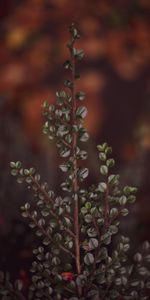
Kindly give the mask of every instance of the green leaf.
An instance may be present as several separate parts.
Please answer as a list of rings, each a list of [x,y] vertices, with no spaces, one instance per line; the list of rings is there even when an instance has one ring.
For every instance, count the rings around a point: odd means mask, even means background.
[[[135,203],[136,199],[136,196],[134,195],[129,195],[127,199],[128,203],[132,203],[131,204]]]
[[[127,196],[131,194],[132,193],[136,193],[137,192],[137,188],[128,186],[125,186],[123,190],[124,194]]]
[[[45,124],[43,127],[43,134],[47,135],[48,133],[48,128],[45,127]],[[51,140],[53,138],[52,136]]]
[[[107,184],[104,182],[100,182],[102,183],[99,183],[98,187],[98,191],[102,192],[103,194],[107,189]]]
[[[58,214],[59,216],[63,214],[64,210],[62,207],[59,207],[58,210]]]
[[[18,177],[17,180],[18,183],[23,183],[24,182],[24,178],[22,177]]]
[[[66,263],[68,264],[65,264],[64,269],[66,271],[71,271],[72,269],[72,265],[70,263]]]
[[[51,104],[50,106],[49,104],[49,112],[54,112],[55,110],[55,105]]]
[[[87,223],[91,223],[92,221],[92,215],[90,214],[86,214],[84,217],[85,222]]]
[[[70,249],[74,248],[73,247],[73,241],[71,240],[67,243],[67,247]]]
[[[43,110],[44,109],[49,107],[49,103],[45,100],[42,105]]]
[[[22,162],[18,161],[16,163],[16,168],[19,169],[21,168],[21,163]]]
[[[94,206],[95,207],[92,207],[90,211],[93,216],[97,218],[98,216],[99,218],[99,213],[98,208]]]
[[[82,101],[85,99],[85,93],[82,91],[78,92],[76,95],[76,99]]]
[[[45,224],[45,220],[41,218],[38,222],[38,226],[43,227]]]
[[[109,230],[111,234],[116,234],[118,231],[118,227],[115,225],[110,225]]]
[[[65,158],[69,156],[70,154],[70,149],[65,148],[60,151],[60,155],[61,157],[65,157]]]
[[[84,53],[83,49],[78,49],[74,47],[73,47],[72,51],[75,58],[79,59],[77,60],[82,60],[83,56],[84,58]]]
[[[81,212],[83,215],[87,213],[88,211],[86,207],[82,207],[81,210]]]
[[[27,201],[27,203],[25,203],[24,208],[25,210],[29,210],[30,209],[30,205]]]
[[[121,215],[123,216],[127,216],[129,212],[127,208],[125,208],[121,210]]]
[[[134,261],[138,263],[142,261],[142,257],[141,253],[136,253],[134,256]]]
[[[44,126],[47,130],[49,126],[49,122],[47,120],[44,125]]]
[[[62,105],[67,98],[67,93],[65,91],[61,90],[60,92],[56,92],[57,103],[61,105]]]
[[[81,181],[82,181],[88,176],[89,172],[88,168],[83,168],[79,170],[78,171],[78,175]]]
[[[72,224],[69,218],[68,217],[64,217],[64,222],[67,227],[71,227]]]
[[[32,178],[28,176],[29,177],[25,177],[27,178],[25,179],[28,184],[31,184],[33,180],[32,179]]]
[[[108,173],[108,167],[106,165],[102,165],[100,168],[100,173],[103,175],[107,175]]]
[[[28,169],[24,169],[24,173],[27,177],[30,173]]]
[[[52,260],[52,265],[55,266],[59,265],[61,262],[61,260],[57,257],[53,257]]]
[[[90,290],[87,294],[88,298],[90,298],[92,300],[96,300],[97,299],[98,300],[99,298],[99,294],[98,290],[94,289],[96,290],[92,289],[94,290]]]
[[[36,174],[34,178],[36,182],[39,182],[40,180],[40,174]]]
[[[35,228],[36,226],[34,222],[30,222],[29,225],[30,228]]]
[[[56,118],[60,118],[59,119],[62,117],[63,113],[61,109],[57,109],[56,108],[55,113]]]
[[[125,251],[123,252],[127,252],[129,250],[130,246],[129,244],[124,244],[123,250]]]
[[[70,144],[72,140],[72,138],[71,134],[67,134],[65,137],[65,141]]]
[[[61,184],[61,188],[65,191],[71,192],[72,188],[69,180],[67,180]]]
[[[64,85],[68,88],[72,88],[73,84],[70,80],[66,79],[65,81],[64,79]]]
[[[104,224],[104,219],[103,218],[99,218],[98,217],[97,222],[100,226]]]
[[[107,157],[105,153],[101,152],[100,151],[99,157],[101,161],[105,161]]]
[[[115,164],[115,160],[111,158],[106,161],[106,165],[109,167],[113,167]]]
[[[122,206],[126,204],[127,202],[127,197],[124,195],[120,197],[119,200],[120,205],[122,205]]]
[[[111,242],[111,234],[108,232],[105,233],[105,234],[101,236],[101,238],[102,242],[106,245],[109,245]]]
[[[50,241],[46,236],[43,241],[43,244],[47,246],[48,245],[50,244]]]
[[[16,163],[14,162],[10,162],[10,166],[11,168],[15,168],[16,167]]]
[[[95,238],[90,238],[89,243],[89,247],[91,250],[97,248],[99,244],[98,240]]]
[[[12,176],[16,176],[18,174],[18,170],[14,169],[13,170],[12,168],[11,173]]]
[[[65,60],[64,67],[66,69],[70,69],[71,71],[72,67],[71,63],[68,59],[66,62]]]
[[[108,146],[108,144],[107,143],[103,143],[103,144],[97,146],[98,151],[102,152],[106,151],[105,150]]]
[[[79,32],[75,26],[75,25],[73,22],[72,24],[69,28],[69,31],[74,39],[79,39],[80,37],[80,36]]]
[[[85,208],[89,210],[90,208],[91,210],[92,204],[91,206],[91,202],[86,202],[85,204]]]
[[[45,209],[42,210],[41,213],[43,217],[45,217],[49,216],[49,210],[45,208]]]
[[[23,213],[22,211],[22,216],[25,218],[27,218],[29,215],[28,211],[24,211]]]
[[[69,133],[69,131],[68,127],[64,125],[60,125],[58,128],[56,135],[59,137],[63,137],[65,135]]]
[[[115,185],[119,184],[118,183],[119,177],[119,175],[118,175],[113,174],[109,176],[108,179],[108,183]]]
[[[108,155],[112,153],[112,148],[110,147],[106,147],[105,152],[106,155]]]
[[[79,106],[76,111],[76,116],[83,119],[84,118],[86,117],[87,113],[87,108],[83,106]]]
[[[148,272],[146,271],[148,271],[146,267],[142,266],[143,267],[139,267],[138,270],[138,274],[142,276],[148,275],[147,274]]]
[[[80,134],[79,139],[81,140],[79,141],[85,142],[89,139],[89,135],[86,131],[81,133]]]
[[[145,241],[142,246],[143,250],[146,251],[150,249],[150,243],[147,241]]]
[[[132,280],[130,283],[131,286],[133,287],[137,287],[140,283],[140,281],[138,280]]]
[[[122,284],[121,279],[121,277],[119,277],[115,279],[115,283],[118,287],[119,286]]]
[[[87,235],[90,237],[96,237],[97,235],[97,231],[93,228],[89,228],[87,231]]]
[[[85,275],[81,274],[82,275],[78,275],[76,279],[76,284],[81,287],[84,287],[87,281],[87,277]]]
[[[94,257],[92,253],[88,253],[84,256],[84,260],[85,264],[89,266],[90,265],[94,263]]]
[[[77,158],[83,160],[87,159],[88,153],[87,155],[87,151],[83,150],[80,150],[77,154]]]
[[[69,163],[64,164],[60,165],[59,166],[62,172],[66,172],[70,170],[71,167]]]

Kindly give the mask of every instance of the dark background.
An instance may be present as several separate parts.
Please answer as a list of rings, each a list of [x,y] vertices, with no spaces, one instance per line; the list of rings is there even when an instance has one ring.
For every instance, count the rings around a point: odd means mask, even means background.
[[[37,242],[28,225],[20,216],[19,208],[22,203],[31,198],[25,187],[18,185],[10,174],[9,161],[23,160],[24,166],[35,166],[40,173],[43,180],[47,180],[50,186],[59,192],[59,184],[61,180],[61,172],[57,169],[58,159],[55,147],[42,135],[42,124],[41,105],[45,99],[52,103],[55,99],[55,92],[61,88],[65,76],[62,65],[67,56],[66,43],[69,37],[67,28],[72,22],[76,22],[82,33],[82,38],[78,45],[85,50],[86,56],[80,67],[81,79],[78,86],[87,93],[86,103],[89,113],[85,124],[91,135],[88,147],[89,152],[90,182],[97,181],[99,172],[96,145],[106,140],[113,148],[114,156],[117,162],[115,171],[121,173],[122,184],[130,184],[138,187],[137,203],[131,208],[131,215],[122,222],[122,231],[132,238],[131,252],[136,249],[140,243],[146,239],[150,239],[150,154],[150,71],[149,67],[150,49],[150,31],[149,22],[150,4],[149,0],[123,0],[118,1],[104,0],[98,1],[78,0],[31,0],[21,1],[1,0],[0,5],[0,65],[0,203],[0,268],[11,272],[13,278],[18,276],[28,280],[28,271],[32,258],[32,250]]]

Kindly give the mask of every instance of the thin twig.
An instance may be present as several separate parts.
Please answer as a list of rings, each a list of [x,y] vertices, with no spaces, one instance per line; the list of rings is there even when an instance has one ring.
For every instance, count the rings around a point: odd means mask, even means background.
[[[109,204],[108,197],[109,193],[108,182],[107,180],[107,187],[104,200],[104,218],[105,224],[104,222],[105,228],[106,231],[109,225]]]
[[[101,235],[100,230],[96,222],[96,220],[94,216],[92,216],[92,220],[97,233],[99,241],[100,241],[100,239]]]
[[[53,244],[54,240],[50,234],[45,230],[43,226],[39,226],[37,220],[30,214],[28,215],[35,224],[42,232]],[[72,252],[59,243],[60,242],[55,241],[55,242],[61,250],[68,254],[73,258],[75,259],[75,257]]]
[[[82,273],[81,272],[80,253],[80,237],[79,218],[79,200],[77,192],[78,192],[77,172],[77,160],[76,156],[77,138],[77,134],[74,130],[72,133],[72,148],[73,166],[74,178],[72,183],[72,187],[74,204],[74,231],[75,235],[74,239],[75,245],[76,268],[78,274]],[[72,95],[72,106],[71,117],[71,121],[72,129],[76,122],[76,111],[77,107],[75,93],[75,58],[73,53],[74,39],[72,39],[72,44],[70,48],[71,57],[72,73],[72,85],[71,89]],[[77,290],[80,297],[81,294],[81,287],[77,286]]]
[[[75,244],[76,260],[76,264],[77,272],[79,275],[81,271],[80,260],[80,252],[79,233],[79,201],[77,193],[78,188],[77,181],[77,161],[75,152],[77,144],[77,136],[76,132],[73,132],[72,147],[72,155],[74,159],[73,162],[73,167],[74,175],[73,186],[74,206],[74,220],[75,240]],[[75,60],[72,49],[71,47],[71,51],[72,69],[72,128],[74,124],[75,126],[76,120],[76,108],[75,89]]]
[[[57,220],[57,222],[63,229],[65,231],[71,236],[74,238],[75,235],[74,235],[73,231],[66,227],[66,225],[65,227],[63,223],[59,218],[55,212],[51,209],[49,209],[50,214]],[[31,176],[32,179],[34,183],[34,185],[35,183],[40,192],[44,195],[44,200],[45,198],[46,202],[51,202],[53,205],[53,202],[51,198],[49,196],[47,192],[43,189],[42,188],[39,183],[35,180],[33,176]]]
[[[70,144],[63,140],[61,140],[62,145],[63,144],[70,149],[72,148]]]

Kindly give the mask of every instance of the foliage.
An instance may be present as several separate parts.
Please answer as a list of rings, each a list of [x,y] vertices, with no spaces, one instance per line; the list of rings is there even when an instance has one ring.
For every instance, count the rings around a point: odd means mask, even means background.
[[[84,180],[88,177],[89,171],[84,162],[88,155],[82,144],[90,137],[83,124],[88,109],[81,103],[85,98],[85,92],[77,90],[76,83],[78,76],[75,66],[84,56],[83,50],[76,48],[75,43],[81,36],[73,23],[69,28],[71,37],[67,46],[70,53],[70,59],[65,62],[64,67],[70,75],[64,82],[65,89],[56,93],[56,105],[50,105],[46,102],[43,103],[43,113],[46,119],[43,130],[50,140],[55,139],[57,148],[62,160],[60,167],[61,171],[66,173],[65,181],[61,184],[62,195],[58,196],[50,190],[46,182],[42,183],[39,175],[34,168],[24,169],[21,162],[11,162],[11,174],[17,178],[18,183],[25,183],[28,189],[32,191],[35,199],[35,207],[31,206],[28,202],[21,208],[23,217],[29,219],[29,226],[34,229],[35,233],[42,240],[42,245],[32,251],[36,258],[32,265],[32,283],[29,289],[28,299],[38,300],[43,299],[67,300],[90,299],[96,300],[109,299],[138,299],[143,300],[148,299],[147,291],[150,287],[149,276],[150,272],[147,266],[150,261],[150,244],[146,241],[143,245],[142,250],[136,253],[131,263],[126,262],[129,248],[129,238],[118,234],[120,218],[128,215],[128,206],[136,201],[136,188],[128,186],[121,188],[119,184],[119,175],[114,174],[111,170],[115,163],[111,156],[112,150],[106,142],[97,146],[100,162],[100,173],[99,184],[84,188]],[[26,299],[19,292],[24,288],[19,280],[13,287],[8,278],[2,273],[0,280],[0,292],[3,300],[16,299]]]

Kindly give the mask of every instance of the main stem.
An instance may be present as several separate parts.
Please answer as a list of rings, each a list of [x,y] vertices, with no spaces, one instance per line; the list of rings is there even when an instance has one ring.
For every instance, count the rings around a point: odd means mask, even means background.
[[[109,193],[108,184],[108,179],[107,181],[107,188],[104,201],[104,215],[105,225],[105,229],[106,231],[109,225],[109,204],[108,197]]]
[[[82,273],[81,272],[80,255],[80,238],[79,219],[79,203],[78,192],[77,173],[77,162],[76,153],[77,139],[77,135],[75,131],[73,131],[72,142],[72,147],[73,167],[73,174],[74,172],[72,190],[73,194],[74,208],[74,231],[75,235],[74,239],[75,245],[76,269],[78,274]],[[72,121],[72,129],[76,122],[76,112],[77,104],[76,106],[75,87],[75,60],[72,49],[71,50],[71,54],[72,72]]]

